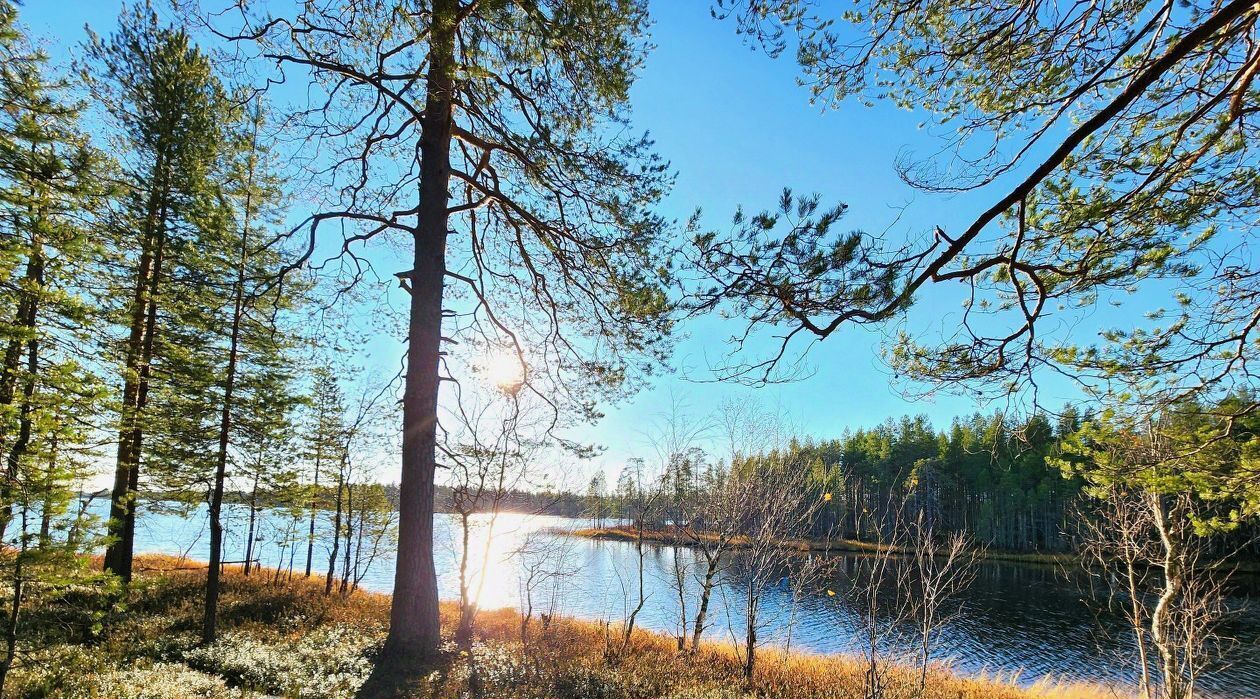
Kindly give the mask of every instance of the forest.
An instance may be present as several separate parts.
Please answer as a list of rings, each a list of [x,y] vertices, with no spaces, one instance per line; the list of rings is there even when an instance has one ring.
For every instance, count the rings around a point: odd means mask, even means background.
[[[1078,553],[1087,543],[1077,526],[1094,515],[1090,481],[1083,477],[1079,439],[1094,419],[1068,408],[1053,422],[1043,414],[1012,425],[1001,413],[954,420],[948,431],[935,431],[926,416],[891,418],[874,428],[849,431],[836,440],[791,439],[780,453],[749,454],[715,461],[699,447],[684,448],[661,471],[660,481],[646,483],[646,490],[662,490],[661,499],[687,502],[720,487],[727,471],[755,468],[759,462],[783,460],[799,465],[809,475],[801,485],[810,495],[803,500],[827,499],[813,511],[804,533],[812,538],[880,542],[899,521],[922,513],[938,533],[963,533],[992,553]],[[583,511],[597,528],[612,519],[633,520],[645,486],[640,463],[626,466],[612,489],[598,476],[588,487]],[[1252,563],[1257,552],[1253,521],[1218,534],[1216,545],[1236,563]],[[663,504],[653,511],[651,527],[669,527],[677,507]],[[1216,507],[1224,513],[1240,504],[1227,499]]]
[[[1093,3],[860,0],[848,11],[810,0],[706,0],[700,13],[646,0],[50,0],[0,3],[0,697],[524,697],[933,699],[937,697],[1231,699],[1260,693],[1260,639],[1247,609],[1260,548],[1260,272],[1253,249],[1260,206],[1258,1]],[[1074,626],[1009,582],[1036,578]],[[732,123],[745,131],[734,146],[717,136]],[[1015,564],[1056,566],[1050,579]],[[748,123],[784,119],[758,136]]]

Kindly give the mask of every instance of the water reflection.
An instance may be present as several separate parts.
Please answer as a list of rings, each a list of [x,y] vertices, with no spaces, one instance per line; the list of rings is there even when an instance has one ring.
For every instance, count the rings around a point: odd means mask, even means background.
[[[962,600],[965,613],[942,630],[935,655],[964,672],[1016,674],[1027,684],[1046,676],[1101,682],[1131,682],[1132,644],[1120,619],[1090,604],[1087,583],[1055,568],[991,561],[981,564],[976,580]],[[488,562],[479,600],[481,608],[520,607],[528,597],[537,613],[551,610],[583,618],[619,621],[637,599],[636,554],[632,544],[564,536],[553,531],[584,527],[586,522],[564,518],[502,514],[496,522],[488,550],[483,548],[489,523],[484,515],[475,519],[471,550],[473,590],[477,590],[482,559]],[[791,635],[792,648],[818,652],[855,652],[864,645],[858,609],[850,590],[863,583],[867,563],[858,555],[840,559],[835,578],[824,585],[839,594],[828,598],[821,589],[805,596],[791,616],[791,592],[785,580],[764,593],[761,612],[769,628],[762,635],[770,644],[786,641],[788,618],[796,620]],[[1243,609],[1225,630],[1240,640],[1226,668],[1217,668],[1200,682],[1211,696],[1236,698],[1260,696],[1260,612]],[[645,606],[637,620],[643,627],[672,634],[680,633],[678,600],[671,586],[675,555],[686,565],[696,565],[698,555],[690,549],[650,545],[645,549]],[[138,521],[139,550],[208,557],[203,510],[186,517],[148,511]],[[436,554],[440,592],[444,599],[458,599],[459,524],[453,515],[439,515],[435,522]],[[744,596],[727,573],[714,594],[707,638],[733,640],[742,623]],[[262,523],[260,556],[264,565],[278,564],[279,549],[271,543],[287,523],[272,515]],[[361,583],[368,589],[388,592],[393,586],[393,559],[387,555],[374,563]],[[241,559],[243,509],[229,507],[228,561]],[[314,569],[322,574],[327,566],[329,548],[323,539],[315,545]],[[914,657],[909,639],[888,639],[888,651]],[[694,606],[698,584],[692,578],[689,602]],[[296,564],[298,574],[304,567],[304,545]],[[525,584],[532,572],[538,580]],[[1231,601],[1241,607],[1244,598]]]

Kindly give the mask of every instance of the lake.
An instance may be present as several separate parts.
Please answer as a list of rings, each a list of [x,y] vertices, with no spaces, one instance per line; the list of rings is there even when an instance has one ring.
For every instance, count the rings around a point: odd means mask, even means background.
[[[934,655],[947,660],[960,672],[1013,675],[1025,685],[1047,677],[1102,683],[1131,683],[1132,647],[1121,620],[1092,603],[1087,577],[1052,566],[986,560],[963,598],[963,614],[942,630]],[[534,589],[534,608],[587,619],[619,621],[625,615],[636,574],[634,544],[567,536],[558,532],[590,525],[587,521],[555,517],[502,514],[489,547],[490,571],[479,599],[482,609],[520,606],[523,577],[545,556],[551,561],[546,570],[562,568],[568,573]],[[865,643],[858,622],[862,611],[849,591],[862,582],[864,569],[862,556],[840,556],[835,579],[825,586],[838,593],[833,597],[819,591],[802,597],[792,618],[791,648],[814,652],[856,652]],[[1222,698],[1260,697],[1260,615],[1241,595],[1229,601],[1235,612],[1224,632],[1237,639],[1226,667],[1216,668],[1200,681],[1205,694]],[[189,516],[144,510],[137,524],[137,551],[182,555],[201,560],[208,559],[208,534],[204,507]],[[677,598],[671,584],[675,554],[685,563],[697,559],[691,550],[651,544],[645,553],[647,603],[637,622],[645,628],[677,634]],[[458,599],[458,520],[452,515],[438,515],[435,522],[438,579],[443,599]],[[707,638],[732,641],[731,627],[740,627],[743,596],[738,588],[723,581],[715,592]],[[783,643],[793,595],[784,581],[763,595],[763,617],[770,627],[763,635],[770,643]],[[277,513],[265,513],[258,532],[259,558],[266,567],[280,564],[277,540],[290,522]],[[243,559],[245,508],[227,506],[226,560]],[[393,583],[393,557],[387,553],[375,562],[361,581],[366,589],[389,593]],[[322,575],[328,566],[327,531],[315,546],[314,569]],[[887,651],[912,657],[908,641],[888,640]],[[298,550],[294,567],[299,574],[305,567],[305,543]],[[473,550],[478,560],[485,540],[483,528]],[[693,617],[696,597],[687,600]]]

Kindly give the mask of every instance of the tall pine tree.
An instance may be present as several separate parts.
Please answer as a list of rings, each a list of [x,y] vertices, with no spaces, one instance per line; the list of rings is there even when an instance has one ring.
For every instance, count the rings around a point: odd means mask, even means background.
[[[462,356],[444,366],[472,363],[476,353],[508,353],[524,366],[522,392],[556,408],[558,425],[574,414],[593,419],[601,402],[624,395],[667,349],[671,308],[663,287],[671,275],[660,255],[664,223],[650,211],[670,179],[647,139],[628,134],[625,104],[645,47],[646,9],[643,2],[474,2],[407,2],[355,3],[355,23],[343,22],[343,6],[309,7],[289,18],[243,17],[248,25],[225,33],[250,38],[286,70],[310,70],[320,106],[297,116],[331,159],[315,164],[341,201],[309,218],[308,256],[324,223],[360,225],[338,248],[390,234],[402,237],[412,249],[397,277],[410,295],[403,410],[399,542],[390,631],[383,668],[403,659],[434,657],[440,640],[433,544],[434,475],[444,338],[458,340]]]
[[[127,335],[122,353],[122,394],[119,419],[119,441],[111,503],[109,531],[111,538],[105,557],[105,568],[128,582],[131,576],[137,502],[145,434],[153,417],[147,410],[156,354],[162,348],[174,355],[173,344],[159,339],[170,330],[171,310],[181,300],[172,294],[171,282],[185,271],[195,276],[181,256],[197,251],[195,240],[206,225],[205,217],[211,212],[209,177],[215,165],[224,100],[223,92],[207,57],[195,47],[184,30],[163,26],[152,7],[147,3],[123,10],[117,31],[108,37],[91,36],[88,48],[94,92],[105,102],[119,132],[124,180],[128,188],[116,226],[123,262],[129,266],[129,299],[123,312]]]

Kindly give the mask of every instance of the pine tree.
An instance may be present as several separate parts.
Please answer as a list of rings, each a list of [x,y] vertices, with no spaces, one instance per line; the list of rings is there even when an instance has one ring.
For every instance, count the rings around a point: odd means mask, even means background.
[[[144,441],[152,416],[147,410],[158,351],[166,352],[173,366],[181,366],[181,347],[167,338],[178,299],[171,284],[178,278],[195,279],[196,270],[179,257],[197,251],[196,238],[207,226],[206,218],[213,210],[209,178],[215,166],[224,98],[209,61],[182,29],[163,27],[149,3],[123,10],[116,33],[105,38],[92,34],[87,50],[92,67],[87,77],[112,116],[123,147],[123,176],[128,188],[116,226],[122,263],[130,265],[130,298],[123,313],[128,335],[123,349],[119,441],[109,523],[110,543],[105,554],[105,568],[128,582],[131,578],[134,534]]]
[[[6,107],[0,117],[0,205],[3,209],[0,271],[3,275],[3,297],[13,316],[0,319],[0,344],[3,348],[3,364],[0,368],[0,453],[5,475],[0,484],[0,500],[7,502],[21,461],[35,437],[36,410],[57,408],[56,403],[92,399],[92,377],[75,358],[88,335],[89,302],[78,285],[95,260],[95,249],[84,226],[94,209],[98,209],[104,194],[95,179],[104,163],[90,147],[77,124],[82,107],[65,97],[66,83],[47,79],[46,57],[30,48],[15,27],[16,12],[8,4],[0,6],[4,63],[0,79],[0,99]],[[9,514],[0,509],[0,539],[4,534]]]
[[[312,573],[317,515],[324,508],[320,480],[322,475],[326,482],[331,480],[329,474],[338,459],[340,421],[345,408],[344,399],[331,367],[323,366],[315,368],[310,396],[307,402],[310,424],[305,441],[308,446],[308,459],[311,465],[310,497],[308,501],[309,516],[306,549],[305,577],[309,578]]]
[[[289,461],[294,410],[299,400],[291,385],[294,379],[289,352],[297,342],[289,314],[299,305],[306,286],[298,282],[281,285],[272,283],[282,266],[281,253],[268,245],[267,229],[279,219],[280,191],[272,171],[272,158],[259,140],[266,123],[261,103],[251,103],[231,144],[224,181],[230,183],[220,192],[221,204],[226,213],[215,277],[231,283],[214,285],[227,294],[218,308],[231,309],[210,332],[219,331],[213,358],[218,364],[216,387],[218,415],[215,456],[208,500],[210,524],[210,572],[208,576],[202,639],[208,644],[215,639],[216,615],[223,534],[221,511],[229,463],[229,450],[239,438],[243,449],[269,458],[268,462],[254,462],[276,471],[261,479],[268,483],[290,471],[280,460]],[[261,477],[254,479],[255,488]]]
[[[0,565],[6,602],[0,628],[3,647],[0,663],[0,693],[22,650],[47,632],[23,616],[31,598],[55,598],[68,587],[94,581],[83,554],[95,544],[81,519],[66,516],[88,471],[90,451],[86,447],[102,408],[103,391],[83,359],[95,347],[90,300],[81,284],[99,260],[87,226],[99,209],[104,193],[98,185],[108,165],[90,148],[78,122],[82,106],[68,98],[68,82],[52,78],[46,56],[32,48],[18,26],[15,6],[0,0],[0,187],[0,299],[12,315],[0,318],[0,346],[3,350],[0,389]]]
[[[433,505],[444,322],[455,311],[443,302],[462,303],[445,290],[448,281],[461,287],[475,323],[459,333],[462,350],[510,352],[526,367],[523,392],[542,396],[567,415],[594,419],[603,400],[624,396],[667,350],[672,308],[664,288],[672,275],[661,255],[665,226],[649,209],[670,183],[665,164],[653,155],[649,139],[627,135],[624,108],[645,48],[646,6],[641,2],[462,3],[457,0],[358,5],[354,26],[341,29],[340,7],[311,8],[290,18],[262,19],[245,30],[227,32],[259,42],[261,51],[287,69],[310,69],[315,89],[330,87],[326,108],[301,119],[334,158],[321,172],[341,198],[339,205],[312,215],[304,232],[311,255],[322,224],[342,222],[362,227],[339,243],[346,246],[389,234],[402,235],[414,248],[398,278],[410,296],[403,412],[399,544],[386,664],[435,657],[440,638],[433,542]],[[363,173],[398,173],[381,182]],[[530,354],[548,358],[530,365]]]

